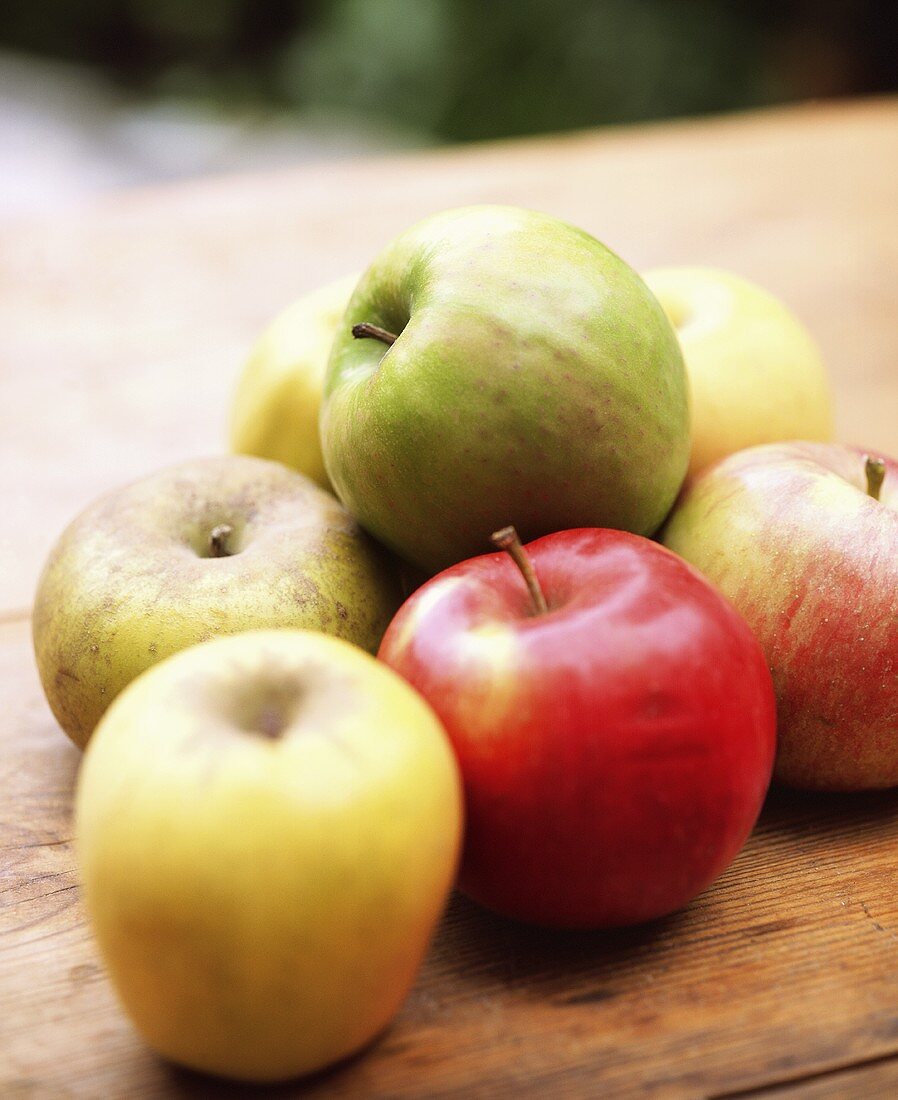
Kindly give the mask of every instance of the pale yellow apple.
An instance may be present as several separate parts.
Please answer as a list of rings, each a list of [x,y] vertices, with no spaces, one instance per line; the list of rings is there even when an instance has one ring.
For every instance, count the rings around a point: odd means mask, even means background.
[[[281,313],[262,334],[252,349],[236,388],[231,409],[230,442],[232,450],[278,461],[299,471],[326,488],[330,488],[321,453],[318,424],[323,379],[335,331],[359,277],[352,275],[329,284],[295,302]]]
[[[76,798],[76,839],[87,910],[114,987],[140,1034],[161,1055],[194,1069],[254,1082],[278,1081],[320,1069],[367,1044],[390,1022],[411,986],[453,882],[460,844],[462,806],[459,773],[444,729],[424,699],[385,665],[344,641],[309,631],[257,631],[218,639],[170,657],[134,681],[109,709],[87,749]]]
[[[677,330],[690,382],[692,405],[692,442],[690,476],[731,453],[757,444],[795,439],[828,441],[833,435],[832,396],[820,352],[811,335],[789,309],[761,287],[725,271],[701,267],[672,267],[653,270],[643,276]]]

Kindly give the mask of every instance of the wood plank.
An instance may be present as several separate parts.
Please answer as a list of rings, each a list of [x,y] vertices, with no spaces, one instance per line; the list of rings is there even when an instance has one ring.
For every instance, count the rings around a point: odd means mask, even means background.
[[[0,489],[5,522],[0,531],[0,611],[28,607],[41,563],[63,524],[97,493],[160,465],[221,448],[229,394],[246,350],[262,324],[295,296],[335,276],[361,268],[390,237],[417,218],[442,207],[473,202],[510,202],[544,209],[588,228],[640,269],[664,263],[711,263],[755,278],[794,307],[815,333],[829,361],[838,399],[841,438],[898,453],[898,333],[894,274],[898,260],[898,99],[866,104],[792,109],[728,119],[662,125],[290,170],[267,176],[206,181],[122,197],[77,216],[0,226]]]
[[[731,871],[684,912],[647,927],[610,934],[554,934],[512,925],[458,897],[454,898],[416,986],[394,1027],[362,1057],[313,1081],[277,1091],[282,1096],[585,1096],[697,1096],[751,1089],[898,1052],[898,899],[894,855],[898,841],[898,792],[837,799],[774,794],[758,829]],[[0,910],[0,1096],[226,1097],[251,1093],[170,1068],[145,1049],[120,1012],[100,966],[81,907],[72,846],[71,804],[79,755],[57,729],[41,697],[30,652],[27,622],[0,626],[0,694],[7,711],[0,732],[0,834],[4,838]]]
[[[866,1100],[892,1100],[898,1093],[898,1058],[891,1056],[841,1070],[795,1079],[787,1083],[766,1088],[722,1095],[717,1100],[749,1100],[808,1100],[843,1100],[862,1097]]]

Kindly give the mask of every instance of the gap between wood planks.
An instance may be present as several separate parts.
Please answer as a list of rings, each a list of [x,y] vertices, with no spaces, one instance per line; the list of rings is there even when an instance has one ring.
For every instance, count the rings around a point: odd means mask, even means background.
[[[892,1051],[871,1057],[837,1063],[822,1069],[806,1072],[780,1078],[748,1087],[717,1092],[708,1095],[707,1100],[748,1100],[778,1092],[786,1092],[791,1089],[816,1082],[824,1083],[828,1077],[835,1079],[841,1076],[848,1076],[857,1071],[889,1063],[898,1063],[898,1051]]]

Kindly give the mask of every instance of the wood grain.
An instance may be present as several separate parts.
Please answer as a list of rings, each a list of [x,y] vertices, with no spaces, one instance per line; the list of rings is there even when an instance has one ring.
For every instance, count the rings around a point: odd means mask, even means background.
[[[890,101],[568,137],[201,183],[121,198],[77,217],[0,227],[0,480],[5,522],[0,532],[0,890],[0,1097],[226,1097],[248,1092],[171,1069],[144,1049],[116,1005],[84,923],[71,840],[72,793],[79,758],[50,717],[34,673],[26,611],[43,556],[62,524],[97,492],[166,462],[220,448],[228,395],[245,349],[261,324],[295,295],[366,260],[411,219],[443,206],[472,201],[512,201],[553,211],[591,229],[641,268],[665,262],[708,262],[755,277],[796,307],[823,344],[838,396],[840,436],[898,453],[898,102]],[[395,1025],[364,1055],[320,1078],[263,1095],[416,1097],[465,1096],[892,1096],[898,1084],[898,792],[838,799],[772,794],[757,831],[732,869],[685,912],[643,929],[603,935],[555,935],[514,926],[454,898],[417,984]]]

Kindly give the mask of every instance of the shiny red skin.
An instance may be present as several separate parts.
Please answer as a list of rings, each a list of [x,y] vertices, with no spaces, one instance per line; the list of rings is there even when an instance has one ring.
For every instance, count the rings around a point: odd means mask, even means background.
[[[430,580],[405,602],[383,638],[379,656],[423,693],[445,724],[461,765],[466,794],[466,835],[460,885],[473,899],[512,918],[559,927],[604,928],[648,921],[683,907],[727,868],[753,828],[769,784],[775,751],[775,704],[772,682],[760,647],[742,618],[699,573],[671,552],[645,538],[614,530],[578,529],[545,536],[526,546],[549,605],[549,613],[535,616],[522,576],[506,553],[494,553],[459,563]]]

